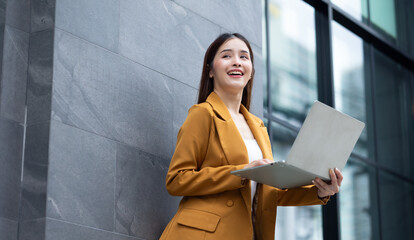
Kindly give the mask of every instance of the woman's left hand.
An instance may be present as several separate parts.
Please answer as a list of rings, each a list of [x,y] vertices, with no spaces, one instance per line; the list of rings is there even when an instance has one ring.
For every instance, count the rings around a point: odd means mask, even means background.
[[[332,196],[339,192],[339,189],[341,185],[342,179],[343,181],[343,176],[339,169],[335,168],[335,170],[330,169],[329,174],[330,172],[331,183],[329,184],[325,182],[321,179],[320,178],[316,178],[312,181],[318,189],[318,195],[321,199],[328,196]]]

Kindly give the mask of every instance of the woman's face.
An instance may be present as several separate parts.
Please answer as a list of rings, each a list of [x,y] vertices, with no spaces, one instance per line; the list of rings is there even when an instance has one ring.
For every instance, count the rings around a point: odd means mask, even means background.
[[[214,78],[214,87],[216,90],[223,91],[229,93],[242,93],[243,89],[251,78],[252,70],[252,63],[250,57],[250,53],[248,48],[246,44],[241,40],[237,38],[232,38],[223,43],[223,44],[218,50],[215,56],[213,61],[212,68],[209,73],[209,76]]]

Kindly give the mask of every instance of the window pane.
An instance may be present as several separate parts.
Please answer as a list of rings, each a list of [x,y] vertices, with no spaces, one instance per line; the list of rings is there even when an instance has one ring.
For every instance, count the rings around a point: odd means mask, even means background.
[[[333,3],[349,14],[356,19],[360,21],[365,22],[368,17],[368,0],[332,0],[332,4]]]
[[[319,240],[323,239],[322,226],[321,206],[303,206],[299,207],[277,207],[277,215],[276,226],[275,239],[302,240]]]
[[[278,207],[276,227],[275,239],[304,240],[318,240],[322,239],[322,223],[321,206],[302,206],[300,207]],[[275,161],[285,160],[292,145],[297,134],[296,132],[286,128],[272,121],[272,148]]]
[[[342,112],[343,112],[366,123],[367,125],[372,124],[367,122],[366,103],[366,79],[365,74],[366,68],[364,62],[363,41],[361,39],[334,21],[332,25],[333,63],[334,73],[334,86],[335,108]],[[364,129],[355,147],[354,152],[360,155],[368,158],[368,126],[364,128]]]
[[[357,161],[352,159],[350,159],[342,172],[344,177],[339,195],[340,201],[341,240],[368,239],[378,239],[379,232],[378,223],[378,208],[376,188],[376,180],[375,169]]]
[[[264,66],[263,71],[265,76],[263,79],[263,101],[264,111],[267,112],[268,108],[268,94],[267,90],[268,88],[267,67],[267,37],[266,39],[267,33],[266,25],[267,23],[266,18],[267,14],[262,14],[262,25],[263,29],[262,34],[262,46],[263,64]],[[262,0],[263,12],[266,10],[265,4],[265,0]]]
[[[332,0],[333,3],[345,11],[353,17],[358,20],[368,24],[370,26],[389,41],[393,43],[402,50],[414,56],[414,37],[413,39],[414,19],[413,15],[414,7],[414,2],[411,0],[383,0],[379,1],[375,0]]]
[[[393,176],[383,172],[380,172],[379,179],[380,192],[381,220],[381,226],[382,238],[383,240],[406,239],[414,239],[414,185],[403,181]]]
[[[304,2],[297,0],[284,1],[282,0],[269,0],[269,55],[270,61],[271,101],[272,113],[277,117],[288,121],[293,125],[299,127],[303,121],[313,101],[317,99],[315,37],[314,14],[314,9]]]
[[[374,49],[374,63],[375,69],[374,73],[375,111],[376,130],[377,140],[377,152],[378,160],[380,164],[397,172],[409,178],[414,179],[414,151],[412,138],[414,134],[413,131],[412,98],[411,94],[409,72],[405,69],[378,51]]]
[[[272,126],[272,137],[271,135],[272,147],[273,157],[275,161],[279,161],[286,160],[288,153],[290,150],[297,135],[297,132],[295,132],[274,122],[271,122]]]

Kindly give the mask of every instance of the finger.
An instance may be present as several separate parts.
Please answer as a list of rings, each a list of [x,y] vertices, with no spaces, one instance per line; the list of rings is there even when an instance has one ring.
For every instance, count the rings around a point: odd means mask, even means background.
[[[339,192],[339,188],[338,181],[336,174],[335,174],[333,169],[330,169],[331,184],[327,184],[327,186],[334,194]]]
[[[328,184],[325,183],[325,182],[318,178],[315,178],[314,183],[318,188],[319,189],[322,191],[323,191],[329,195],[333,195],[333,193],[331,189],[330,189]]]
[[[331,194],[325,189],[324,189],[323,185],[322,187],[320,183],[314,180],[312,181],[318,189],[318,196],[322,197],[326,197],[327,196]]]
[[[267,159],[261,159],[264,161],[268,164],[269,163],[275,162],[273,160]]]
[[[331,183],[327,183],[321,179],[319,177],[317,180],[320,184],[322,186],[326,189],[325,190],[329,192],[329,195],[333,195],[337,192],[336,189],[338,189],[337,185],[334,185],[331,180]]]
[[[342,186],[341,185],[343,179],[343,176],[341,172],[338,168],[335,168],[335,172],[337,176],[338,180],[338,186]]]
[[[335,186],[339,185],[337,183],[337,177],[333,170],[334,169],[330,169],[329,171],[331,179],[331,185]]]
[[[330,171],[331,183],[329,184],[325,183],[324,181],[320,179],[321,183],[322,181],[324,185],[327,189],[328,187],[330,192],[331,191],[334,194],[338,192],[339,192],[339,186],[337,182],[337,177],[332,169],[330,169]]]
[[[260,160],[255,160],[248,164],[248,167],[254,167],[264,165],[268,163],[261,160],[263,159],[258,159]]]
[[[259,165],[266,165],[272,163],[273,161],[266,159],[261,159],[257,160],[259,163]]]
[[[255,167],[260,165],[260,162],[257,160],[251,162],[247,165],[250,167]]]

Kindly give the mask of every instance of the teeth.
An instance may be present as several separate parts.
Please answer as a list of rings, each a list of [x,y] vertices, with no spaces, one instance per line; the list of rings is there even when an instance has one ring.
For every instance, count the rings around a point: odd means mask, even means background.
[[[228,74],[233,75],[242,75],[242,73],[237,71],[231,71],[233,72],[229,72]]]

